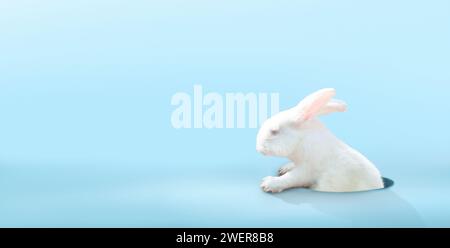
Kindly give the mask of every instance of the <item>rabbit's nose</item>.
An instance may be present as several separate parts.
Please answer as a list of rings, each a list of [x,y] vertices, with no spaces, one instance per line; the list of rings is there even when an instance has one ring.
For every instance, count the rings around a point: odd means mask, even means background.
[[[256,151],[259,152],[261,151],[261,146],[256,145],[258,146],[256,146]]]
[[[257,145],[256,150],[264,155],[265,155],[265,150],[263,146],[258,146]]]

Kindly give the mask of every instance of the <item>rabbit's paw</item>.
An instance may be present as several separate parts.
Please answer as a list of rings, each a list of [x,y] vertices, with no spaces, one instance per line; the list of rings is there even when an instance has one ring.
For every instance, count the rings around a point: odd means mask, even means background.
[[[282,179],[278,178],[280,177],[275,177],[269,176],[264,178],[263,179],[261,185],[260,185],[263,191],[266,192],[270,192],[277,193],[282,191],[283,190],[284,190]]]
[[[278,175],[281,176],[292,170],[295,166],[295,164],[293,163],[289,163],[281,167],[278,171]]]

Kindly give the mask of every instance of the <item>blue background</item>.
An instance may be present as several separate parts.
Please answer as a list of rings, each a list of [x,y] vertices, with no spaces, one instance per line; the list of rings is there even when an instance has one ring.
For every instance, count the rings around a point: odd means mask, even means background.
[[[320,1],[314,0],[292,1],[94,1],[18,0],[0,2],[0,226],[52,227],[81,226],[213,227],[228,226],[258,227],[319,226],[450,226],[450,104],[450,2],[445,0],[413,1]],[[174,108],[169,104],[173,94],[182,91],[192,94],[193,84],[201,84],[205,92],[279,92],[281,109],[293,106],[306,94],[323,87],[335,87],[339,97],[349,104],[349,112],[326,116],[323,120],[342,139],[367,155],[385,175],[395,180],[396,185],[390,189],[363,193],[329,194],[296,189],[277,194],[265,194],[259,188],[260,178],[273,174],[285,159],[263,157],[255,151],[256,129],[173,129],[169,118]]]

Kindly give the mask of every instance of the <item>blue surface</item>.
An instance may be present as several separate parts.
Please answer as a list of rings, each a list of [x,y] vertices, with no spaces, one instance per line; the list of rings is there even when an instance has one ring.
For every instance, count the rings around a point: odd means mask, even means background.
[[[98,226],[199,227],[242,226],[248,227],[355,226],[450,226],[450,106],[450,2],[445,0],[415,1],[186,1],[43,1],[8,1],[0,4],[0,226],[65,226]],[[379,168],[383,175],[395,180],[395,186],[386,190],[361,193],[338,194],[313,192],[305,189],[290,190],[279,194],[265,194],[258,187],[262,177],[273,174],[284,159],[263,157],[255,151],[256,129],[173,129],[169,120],[174,107],[170,105],[171,96],[178,91],[192,92],[193,84],[201,84],[206,92],[279,92],[281,109],[291,107],[305,95],[322,87],[336,87],[339,97],[349,104],[349,112],[326,116],[323,120],[341,138],[367,155]]]

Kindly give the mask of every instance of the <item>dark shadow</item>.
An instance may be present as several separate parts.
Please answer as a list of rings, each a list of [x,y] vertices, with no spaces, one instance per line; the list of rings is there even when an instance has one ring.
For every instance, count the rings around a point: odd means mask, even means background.
[[[297,205],[307,204],[324,214],[350,221],[352,225],[369,227],[374,226],[393,227],[391,226],[399,227],[424,226],[425,224],[414,207],[390,189],[386,189],[393,186],[393,181],[389,179],[384,179],[386,188],[377,190],[361,192],[341,193],[337,193],[319,192],[308,189],[300,188],[287,190],[283,192],[271,195],[287,203]]]

